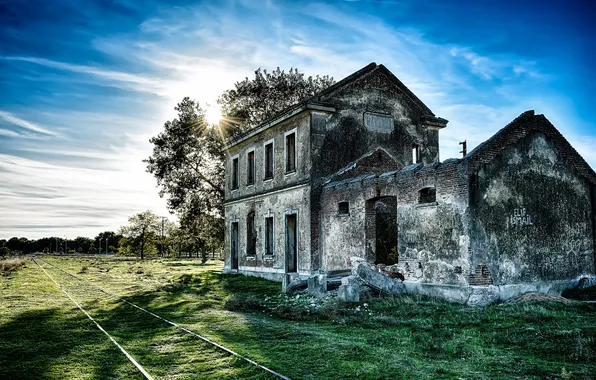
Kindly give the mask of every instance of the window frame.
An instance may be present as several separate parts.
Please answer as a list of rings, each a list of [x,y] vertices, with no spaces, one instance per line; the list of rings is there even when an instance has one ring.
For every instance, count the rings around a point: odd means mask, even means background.
[[[350,201],[340,201],[342,202],[338,202],[338,206],[337,215],[340,216],[346,216],[350,215],[349,206]],[[342,212],[342,205],[346,205],[347,206],[347,210],[346,212]]]
[[[263,143],[264,165],[264,181],[270,181],[274,179],[275,175],[275,141],[276,140],[273,139],[266,141]],[[267,146],[268,146],[271,145],[271,175],[269,178],[267,175]]]
[[[246,185],[247,187],[252,186],[255,184],[256,170],[255,172],[256,166],[256,159],[255,150],[254,148],[252,149],[247,151],[246,154],[246,161],[247,159],[246,166],[247,170],[246,171]],[[249,156],[252,152],[252,181],[250,181],[251,167],[250,163]]]
[[[250,211],[246,217],[246,248],[245,252],[247,257],[255,257],[257,252],[256,248],[257,244],[257,234],[255,221],[256,217],[256,213],[254,211]],[[254,247],[252,246],[253,242],[251,242],[251,238],[254,238]],[[249,227],[252,223],[252,233]],[[249,252],[249,248],[252,248],[251,252]],[[248,222],[252,219],[251,223]]]
[[[231,171],[229,186],[231,191],[235,191],[238,190],[239,186],[240,179],[239,166],[239,155],[234,155],[236,156],[232,156],[230,161]]]
[[[271,257],[275,255],[275,219],[273,214],[269,214],[264,217],[264,245],[263,255],[266,256]],[[268,220],[271,219],[271,241],[269,241],[268,226]],[[267,252],[270,245],[271,247],[271,252]]]
[[[297,161],[297,143],[298,139],[297,132],[297,128],[284,132],[284,170],[286,175],[296,173],[298,164]],[[293,159],[294,157],[293,169],[288,170],[288,136],[292,135],[294,133],[294,152]]]

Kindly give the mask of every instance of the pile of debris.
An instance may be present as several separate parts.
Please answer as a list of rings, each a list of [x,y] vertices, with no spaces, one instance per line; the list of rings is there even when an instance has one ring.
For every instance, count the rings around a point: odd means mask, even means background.
[[[341,278],[341,284],[337,290],[337,295],[339,299],[345,302],[360,302],[362,296],[371,293],[371,290],[387,295],[399,295],[405,293],[405,287],[402,281],[404,277],[397,271],[397,267],[393,266],[375,265],[367,263],[364,259],[354,257],[351,258],[352,270],[351,275]],[[307,280],[307,288],[309,294],[319,297],[325,297],[328,292],[328,283],[327,275],[323,274],[312,276]]]

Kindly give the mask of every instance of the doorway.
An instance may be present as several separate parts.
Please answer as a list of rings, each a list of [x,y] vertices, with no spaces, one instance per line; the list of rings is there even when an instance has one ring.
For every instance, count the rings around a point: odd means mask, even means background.
[[[392,265],[398,263],[398,234],[397,211],[397,198],[394,196],[386,196],[372,199],[366,201],[366,210],[365,221],[366,234],[367,260],[376,264],[381,264]]]
[[[238,222],[233,222],[231,225],[231,269],[233,270],[237,270],[238,268]]]
[[[285,233],[286,239],[286,273],[293,273],[297,272],[297,214],[287,214],[286,217],[286,229]]]

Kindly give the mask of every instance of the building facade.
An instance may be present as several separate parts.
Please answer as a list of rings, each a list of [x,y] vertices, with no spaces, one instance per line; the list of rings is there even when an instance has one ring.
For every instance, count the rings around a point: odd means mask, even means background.
[[[306,101],[295,105],[227,145],[225,214],[226,270],[274,279],[306,277],[320,273],[340,273],[350,268],[352,258],[362,258],[398,272],[409,289],[467,303],[479,289],[490,299],[505,299],[525,291],[559,291],[595,273],[596,221],[596,174],[544,116],[527,111],[463,158],[439,161],[439,134],[448,121],[437,117],[384,66],[372,63]]]

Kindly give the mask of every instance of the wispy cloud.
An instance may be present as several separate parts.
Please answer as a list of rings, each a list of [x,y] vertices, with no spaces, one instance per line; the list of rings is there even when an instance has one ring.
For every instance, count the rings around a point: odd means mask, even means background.
[[[60,135],[57,133],[42,127],[32,122],[25,120],[14,115],[8,112],[0,110],[0,118],[12,124],[21,128],[46,135],[58,137]],[[25,136],[23,135],[17,134],[20,136]]]

